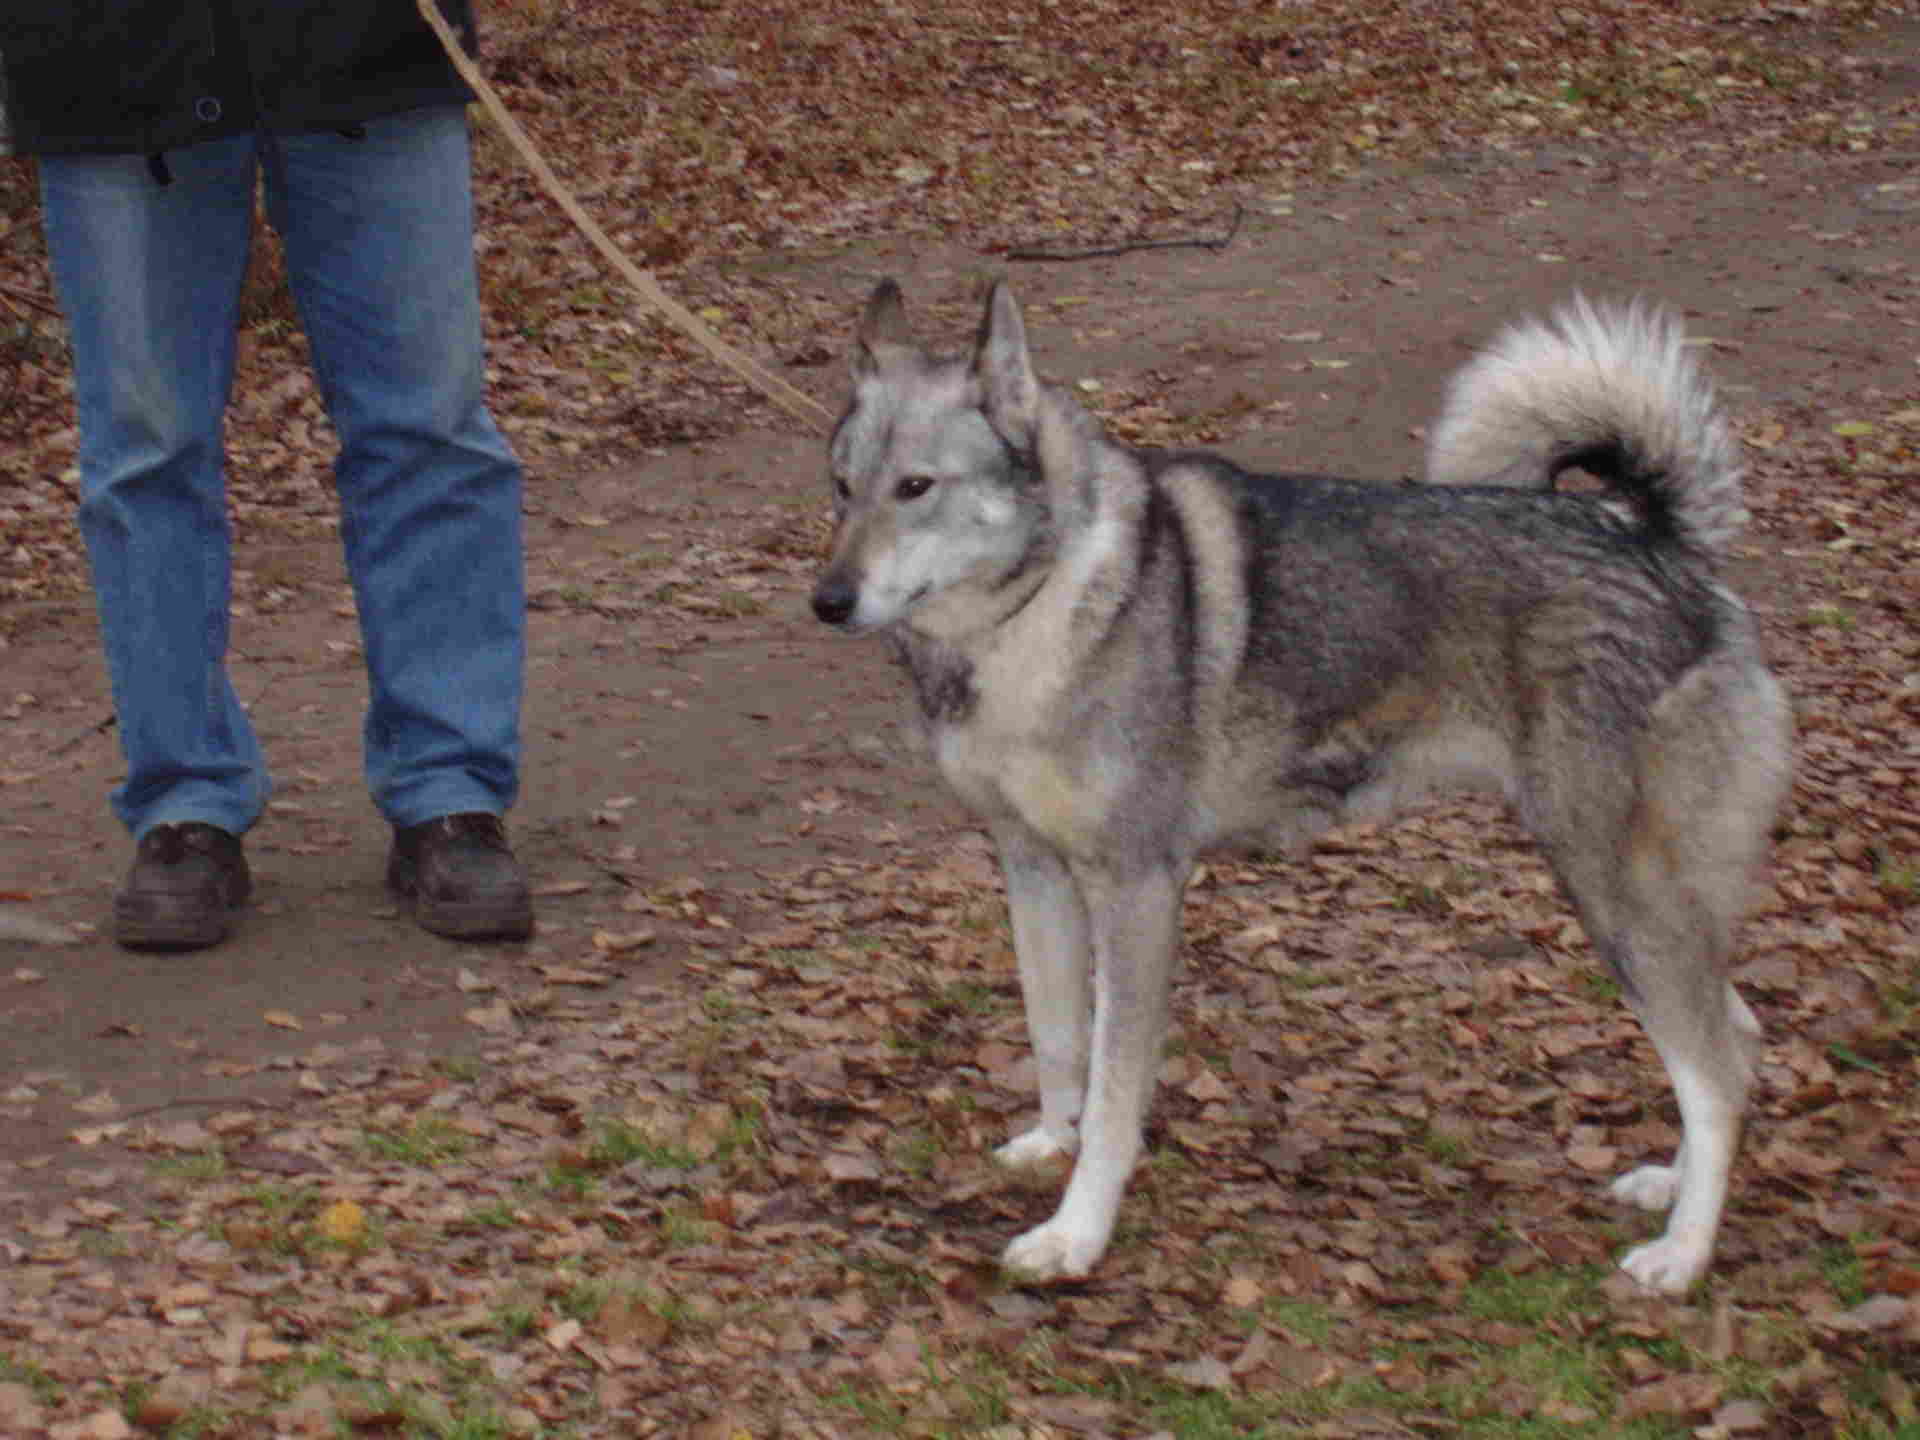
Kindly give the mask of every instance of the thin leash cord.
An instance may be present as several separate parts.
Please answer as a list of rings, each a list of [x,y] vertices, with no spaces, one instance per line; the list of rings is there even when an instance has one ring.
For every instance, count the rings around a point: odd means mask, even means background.
[[[772,402],[818,430],[825,430],[833,418],[824,407],[725,342],[697,317],[663,291],[652,275],[634,265],[571,194],[502,103],[501,99],[465,51],[434,0],[416,0],[419,12],[434,31],[456,70],[479,97],[486,110],[554,200],[615,270],[671,323]]]

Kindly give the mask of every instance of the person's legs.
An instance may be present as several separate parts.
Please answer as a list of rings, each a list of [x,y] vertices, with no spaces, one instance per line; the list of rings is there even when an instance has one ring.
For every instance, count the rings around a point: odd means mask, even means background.
[[[198,821],[238,835],[259,818],[269,785],[253,731],[228,678],[230,550],[223,477],[222,418],[232,382],[237,312],[248,253],[255,169],[252,141],[236,139],[169,153],[170,182],[161,184],[141,157],[65,156],[40,160],[46,236],[73,347],[81,474],[80,526],[86,542],[127,775],[112,797],[116,814],[138,837],[157,824]]]
[[[372,123],[351,134],[312,134],[272,139],[265,158],[270,213],[285,242],[290,280],[313,348],[316,370],[342,445],[337,467],[345,548],[359,610],[371,690],[364,740],[368,780],[376,805],[397,830],[389,880],[415,901],[426,928],[463,938],[525,935],[533,923],[528,887],[497,822],[517,793],[525,623],[519,466],[485,408],[481,324],[474,260],[467,128],[462,108],[424,109]]]
[[[40,160],[45,232],[72,343],[80,443],[80,526],[87,548],[127,776],[112,795],[113,809],[138,840],[133,867],[114,900],[114,934],[123,944],[190,948],[215,943],[227,933],[230,910],[246,899],[251,884],[239,839],[263,810],[270,786],[256,738],[228,677],[230,553],[223,477],[222,420],[232,381],[238,304],[249,248],[255,169],[253,144],[244,138],[171,152],[161,174],[140,157],[50,157]]]
[[[368,781],[379,810],[398,827],[454,813],[505,811],[516,795],[525,619],[519,465],[485,409],[480,315],[475,274],[465,115],[459,108],[435,108],[381,120],[350,136],[328,133],[274,138],[265,159],[270,213],[285,242],[290,280],[313,348],[315,367],[342,444],[337,466],[344,542],[359,609],[371,686],[365,737]]]

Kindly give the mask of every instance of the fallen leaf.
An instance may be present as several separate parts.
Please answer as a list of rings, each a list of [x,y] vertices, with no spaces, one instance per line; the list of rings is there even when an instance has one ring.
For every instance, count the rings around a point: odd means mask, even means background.
[[[893,1388],[923,1378],[925,1370],[924,1344],[918,1332],[911,1323],[901,1319],[891,1326],[878,1346],[867,1359],[867,1370],[882,1384]]]
[[[1618,1165],[1619,1152],[1616,1146],[1588,1144],[1571,1146],[1566,1152],[1567,1159],[1577,1167],[1589,1173],[1609,1173]]]
[[[1245,1271],[1236,1271],[1230,1277],[1222,1293],[1223,1303],[1234,1308],[1250,1308],[1260,1303],[1265,1293],[1258,1281]]]
[[[365,1212],[359,1204],[350,1199],[341,1199],[322,1209],[317,1221],[317,1227],[322,1236],[335,1243],[346,1245],[358,1244],[366,1238],[367,1224]]]
[[[658,933],[650,928],[636,931],[620,933],[597,929],[590,940],[593,948],[604,953],[625,953],[654,943]]]

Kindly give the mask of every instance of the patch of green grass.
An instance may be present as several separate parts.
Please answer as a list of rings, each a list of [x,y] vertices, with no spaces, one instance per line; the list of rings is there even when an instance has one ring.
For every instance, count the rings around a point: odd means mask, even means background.
[[[1683,1421],[1663,1416],[1623,1422],[1614,1418],[1624,1388],[1604,1326],[1575,1339],[1543,1327],[1516,1345],[1469,1345],[1464,1352],[1459,1341],[1386,1345],[1368,1361],[1349,1355],[1329,1356],[1344,1372],[1332,1380],[1214,1389],[1182,1383],[1166,1372],[1116,1366],[1100,1381],[1080,1380],[1074,1387],[1113,1402],[1143,1426],[1183,1440],[1219,1440],[1312,1433],[1322,1421],[1348,1425],[1369,1416],[1384,1434],[1406,1430],[1519,1440],[1559,1440],[1563,1437],[1624,1437],[1628,1440],[1675,1440],[1691,1432]],[[1338,1339],[1348,1323],[1329,1308],[1308,1302],[1285,1302],[1298,1308],[1288,1334],[1315,1348]],[[1503,1294],[1494,1307],[1531,1314],[1537,1297]],[[1563,1418],[1548,1418],[1538,1412],[1547,1407]]]
[[[619,1121],[609,1121],[599,1127],[593,1144],[588,1153],[589,1160],[597,1169],[619,1169],[636,1162],[652,1167],[675,1169],[693,1169],[699,1164],[698,1158],[688,1147],[657,1139],[635,1126]]]
[[[1856,1051],[1852,1047],[1836,1042],[1829,1045],[1827,1051],[1828,1058],[1838,1067],[1865,1071],[1876,1075],[1885,1076],[1889,1073],[1884,1066]]]
[[[111,1231],[86,1230],[77,1237],[76,1247],[81,1254],[97,1259],[108,1260],[125,1258],[134,1253],[131,1240],[124,1234]]]
[[[1867,1263],[1851,1239],[1831,1243],[1818,1252],[1816,1260],[1820,1272],[1842,1306],[1849,1308],[1862,1303],[1869,1295]]]
[[[564,1315],[583,1322],[590,1321],[598,1314],[612,1292],[612,1283],[598,1278],[584,1277],[577,1280],[559,1295],[555,1301],[556,1308]]]
[[[1005,906],[997,897],[983,898],[965,902],[957,911],[953,922],[956,929],[975,935],[987,935],[1000,930],[1007,925],[1007,912]]]
[[[281,1255],[303,1255],[314,1240],[308,1222],[322,1204],[320,1193],[310,1188],[271,1183],[256,1186],[229,1209],[220,1228],[223,1238],[238,1251],[261,1251]]]
[[[917,1177],[925,1177],[931,1173],[940,1153],[940,1143],[937,1136],[926,1130],[916,1130],[903,1137],[892,1147],[891,1158],[896,1169]]]
[[[224,1153],[215,1146],[203,1150],[166,1155],[151,1162],[151,1171],[155,1178],[190,1183],[203,1183],[223,1178],[228,1168]]]
[[[1263,1305],[1263,1312],[1270,1322],[1306,1344],[1325,1344],[1332,1339],[1340,1322],[1331,1306],[1317,1301],[1275,1297]]]
[[[677,1206],[663,1211],[660,1220],[660,1230],[663,1244],[670,1250],[691,1248],[705,1244],[712,1240],[715,1232],[715,1224],[696,1212],[691,1206]]]
[[[599,1185],[599,1173],[578,1163],[560,1161],[548,1166],[541,1176],[540,1188],[550,1194],[564,1197],[577,1202],[586,1200]]]
[[[324,1383],[338,1400],[374,1413],[402,1417],[401,1434],[436,1437],[440,1440],[502,1440],[510,1433],[489,1373],[477,1358],[464,1357],[438,1335],[408,1330],[388,1320],[368,1320],[337,1333],[324,1343],[311,1346],[275,1367],[269,1375],[269,1394],[284,1401],[310,1386]]]
[[[24,1384],[39,1402],[46,1405],[55,1402],[63,1395],[60,1383],[37,1365],[18,1359],[12,1352],[0,1351],[0,1383]]]
[[[469,1056],[449,1056],[434,1061],[434,1068],[449,1079],[457,1083],[468,1084],[476,1082],[485,1076],[488,1068],[484,1062],[477,1057]]]
[[[368,1130],[363,1133],[362,1144],[372,1158],[393,1163],[431,1168],[461,1158],[472,1149],[473,1138],[458,1130],[445,1116],[431,1114],[420,1116],[404,1130]]]
[[[1623,999],[1623,990],[1617,978],[1606,970],[1589,968],[1579,972],[1577,982],[1594,1000],[1603,1002],[1620,1003]]]
[[[535,1334],[538,1327],[538,1313],[531,1304],[516,1303],[503,1306],[494,1312],[492,1326],[497,1333],[510,1340],[523,1340]]]
[[[930,1423],[926,1394],[907,1399],[878,1388],[847,1382],[829,1397],[830,1403],[856,1417],[863,1432],[916,1437],[974,1436],[1029,1433],[1022,1427],[1008,1423],[1016,1418],[1008,1400],[1009,1380],[1005,1367],[997,1360],[972,1354],[954,1367],[945,1367],[931,1353],[923,1360],[928,1392],[937,1397],[941,1422]]]
[[[201,1437],[233,1433],[235,1418],[230,1412],[210,1406],[195,1406],[165,1427],[166,1440],[197,1440]],[[127,1420],[136,1420],[154,1390],[153,1386],[143,1381],[136,1381],[126,1386],[121,1395],[121,1413]]]
[[[1906,857],[1898,856],[1884,847],[1876,847],[1875,881],[1881,891],[1890,899],[1906,903],[1920,901],[1920,863]]]
[[[846,1269],[861,1278],[868,1292],[879,1302],[889,1306],[922,1299],[932,1285],[931,1278],[920,1266],[869,1254],[851,1254],[840,1257]]]
[[[572,1158],[554,1162],[544,1171],[540,1187],[547,1191],[565,1193],[582,1200],[594,1191],[603,1175],[633,1164],[662,1169],[693,1170],[709,1159],[721,1164],[751,1150],[758,1140],[760,1122],[757,1113],[736,1108],[730,1115],[708,1156],[682,1142],[663,1139],[625,1121],[613,1120],[599,1124],[589,1148]]]
[[[949,983],[939,991],[936,1004],[945,1013],[974,1017],[991,1015],[1003,1009],[1006,1003],[995,986],[975,980],[960,980]]]
[[[457,1224],[458,1228],[477,1229],[515,1229],[521,1224],[512,1206],[504,1201],[493,1201],[473,1208]]]
[[[1416,1143],[1435,1163],[1451,1166],[1459,1166],[1470,1160],[1473,1153],[1472,1148],[1466,1138],[1458,1134],[1440,1131],[1428,1125],[1417,1134]]]
[[[1607,1273],[1601,1266],[1545,1267],[1522,1274],[1498,1269],[1481,1272],[1460,1296],[1460,1310],[1473,1317],[1523,1327],[1537,1326],[1553,1319],[1599,1303],[1599,1287]]]

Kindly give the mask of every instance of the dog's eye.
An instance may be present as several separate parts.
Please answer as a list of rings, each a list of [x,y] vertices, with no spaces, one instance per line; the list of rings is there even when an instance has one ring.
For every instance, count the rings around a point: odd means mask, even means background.
[[[931,489],[934,483],[933,477],[922,474],[911,474],[902,478],[898,483],[896,489],[896,497],[903,500],[912,500],[924,495]]]
[[[836,502],[844,503],[851,499],[851,487],[845,478],[835,475],[831,480],[833,496]]]

